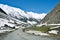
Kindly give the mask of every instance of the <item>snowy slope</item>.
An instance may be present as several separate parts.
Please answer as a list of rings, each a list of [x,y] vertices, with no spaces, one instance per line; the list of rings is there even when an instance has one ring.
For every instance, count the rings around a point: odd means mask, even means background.
[[[6,24],[7,25],[11,27],[14,27],[15,25],[16,24],[12,24],[8,22],[10,21],[2,18],[0,18],[0,28]]]
[[[41,19],[47,14],[44,13],[40,14],[32,12],[27,12],[27,13],[22,10],[19,8],[12,7],[7,5],[1,4],[0,3],[0,8],[1,8],[8,14],[14,14],[14,16],[19,16],[17,17],[22,16],[29,18],[29,17],[38,18],[36,19],[41,18]],[[7,9],[7,10],[6,11],[6,9]],[[34,15],[35,15],[35,16],[34,17]]]
[[[10,27],[14,27],[16,22],[17,25],[18,24],[28,24],[24,22],[17,19],[11,17],[5,14],[0,11],[0,28],[2,25],[3,27],[5,23],[6,24],[10,26]]]
[[[33,12],[27,12],[28,16],[32,18],[39,19],[43,19],[46,15],[46,13],[40,13],[40,14]]]
[[[8,15],[12,17],[20,20],[25,22],[25,21],[29,23],[28,21],[30,21],[30,24],[32,22],[39,22],[41,18],[42,20],[44,18],[46,14],[44,13],[40,14],[32,12],[26,12],[22,10],[19,8],[12,7],[7,5],[1,4],[0,3],[0,8],[4,10]],[[32,21],[29,20],[31,19]]]
[[[18,18],[20,17],[24,17],[23,16],[28,18],[27,14],[22,10],[21,9],[9,6],[8,5],[0,4],[0,8],[2,8],[8,15],[11,14],[11,16],[18,16]]]
[[[8,20],[0,18],[0,27],[3,26],[4,26],[4,24],[8,22]]]

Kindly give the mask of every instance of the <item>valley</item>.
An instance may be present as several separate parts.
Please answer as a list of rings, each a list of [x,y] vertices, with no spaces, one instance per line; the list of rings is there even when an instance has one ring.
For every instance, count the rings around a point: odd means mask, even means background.
[[[8,5],[0,4],[0,40],[60,40],[60,3],[58,3],[56,7],[49,13],[46,15],[45,13],[39,14],[32,12],[25,11],[18,8],[12,7]]]

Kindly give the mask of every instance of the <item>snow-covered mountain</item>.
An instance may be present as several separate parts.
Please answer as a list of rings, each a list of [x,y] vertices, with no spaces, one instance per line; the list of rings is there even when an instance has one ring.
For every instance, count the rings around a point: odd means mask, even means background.
[[[25,27],[26,25],[26,28],[29,24],[30,23],[26,23],[24,22],[19,20],[9,16],[4,13],[3,10],[0,9],[0,30],[2,28],[6,29],[4,28],[8,29],[5,27],[12,28],[16,28],[24,26]]]
[[[33,21],[33,24],[40,22],[40,20],[44,18],[46,14],[44,13],[40,14],[32,12],[26,12],[22,10],[19,8],[12,7],[7,5],[1,4],[0,3],[0,7],[4,12],[5,10],[6,14],[12,17],[21,21],[26,22],[31,24]]]

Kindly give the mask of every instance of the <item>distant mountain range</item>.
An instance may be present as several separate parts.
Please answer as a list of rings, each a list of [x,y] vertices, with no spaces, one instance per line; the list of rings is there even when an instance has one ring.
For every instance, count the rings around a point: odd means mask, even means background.
[[[58,3],[58,5],[48,14],[41,20],[41,23],[53,24],[57,24],[60,23],[60,3]]]
[[[40,14],[32,12],[26,12],[18,8],[12,7],[7,5],[1,4],[0,5],[0,9],[1,9],[5,12],[4,13],[11,17],[19,20],[27,23],[34,24],[40,23],[40,20],[44,18],[46,14],[44,13]],[[0,10],[0,11],[1,11],[2,10]]]

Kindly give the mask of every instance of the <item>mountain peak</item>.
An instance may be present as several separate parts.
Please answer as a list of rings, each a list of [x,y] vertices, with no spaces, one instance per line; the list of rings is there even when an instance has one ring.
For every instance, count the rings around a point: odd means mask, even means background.
[[[56,5],[60,6],[60,2]]]

